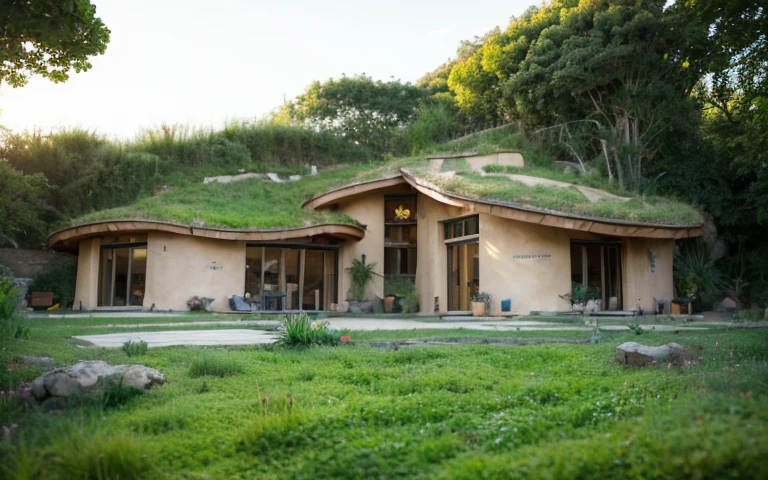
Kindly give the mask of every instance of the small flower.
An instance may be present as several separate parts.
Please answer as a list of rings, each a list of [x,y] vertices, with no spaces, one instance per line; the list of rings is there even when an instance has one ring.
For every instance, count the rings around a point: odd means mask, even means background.
[[[351,338],[348,336],[346,335],[344,335],[340,337],[340,341],[344,343],[351,342]]]

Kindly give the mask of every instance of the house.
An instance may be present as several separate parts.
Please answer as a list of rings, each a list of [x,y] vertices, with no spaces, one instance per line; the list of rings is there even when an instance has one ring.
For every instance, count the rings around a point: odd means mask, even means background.
[[[355,258],[377,263],[374,281],[368,286],[367,297],[384,296],[384,277],[411,278],[415,283],[422,313],[468,312],[470,297],[482,290],[492,294],[491,314],[527,314],[532,311],[560,311],[570,309],[570,302],[563,298],[574,282],[590,288],[604,309],[655,311],[658,301],[673,298],[672,267],[675,240],[700,236],[700,217],[691,207],[671,202],[658,206],[582,186],[510,173],[507,166],[521,166],[523,160],[511,152],[496,152],[490,155],[463,155],[460,165],[447,156],[431,158],[423,168],[404,168],[373,180],[352,182],[305,200],[302,207],[309,210],[341,212],[355,221],[344,223],[323,223],[294,228],[264,230],[217,228],[146,219],[122,219],[90,222],[55,232],[48,238],[51,249],[78,252],[78,271],[74,309],[121,308],[183,310],[192,295],[214,298],[213,311],[229,311],[228,297],[248,293],[259,299],[261,309],[326,310],[345,297],[352,283],[347,269]],[[512,307],[502,312],[502,300],[509,300]]]

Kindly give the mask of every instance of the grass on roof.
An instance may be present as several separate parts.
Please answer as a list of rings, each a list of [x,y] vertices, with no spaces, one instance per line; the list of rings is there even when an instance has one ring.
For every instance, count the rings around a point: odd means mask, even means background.
[[[131,205],[92,213],[74,220],[75,225],[107,220],[138,219],[165,221],[186,225],[201,224],[213,228],[253,229],[264,230],[294,228],[331,223],[356,225],[355,220],[338,211],[310,211],[301,208],[302,203],[311,197],[351,183],[368,181],[396,174],[404,167],[448,192],[472,198],[502,202],[603,219],[670,225],[688,225],[700,223],[701,217],[692,206],[659,197],[635,197],[627,202],[607,198],[592,204],[575,188],[524,185],[505,177],[482,176],[474,172],[463,158],[445,160],[442,171],[455,170],[458,175],[451,180],[424,174],[427,163],[425,155],[437,153],[489,153],[501,149],[521,151],[527,165],[523,168],[486,166],[488,173],[515,173],[561,181],[596,188],[620,195],[627,195],[600,175],[580,175],[563,173],[541,149],[527,139],[511,125],[469,136],[462,139],[428,148],[414,156],[386,159],[382,162],[340,166],[326,170],[315,176],[305,176],[300,181],[281,184],[255,179],[226,184],[202,184],[202,176],[237,173],[208,168],[170,175],[165,180],[169,188],[152,196],[141,198]],[[284,175],[298,172],[299,167],[272,169]]]
[[[342,213],[328,210],[312,211],[301,208],[302,203],[307,199],[340,184],[358,181],[361,175],[368,174],[380,165],[365,164],[353,166],[348,166],[305,177],[298,181],[285,183],[275,183],[259,179],[250,179],[227,184],[215,183],[203,185],[201,179],[181,185],[169,185],[168,189],[153,196],[143,198],[128,206],[94,212],[78,218],[75,224],[83,224],[106,220],[129,219],[144,219],[173,222],[185,225],[198,224],[202,221],[206,227],[267,230],[293,228],[332,223],[356,225],[356,221]]]
[[[538,208],[601,219],[614,219],[645,223],[669,225],[689,225],[701,223],[701,216],[692,206],[659,197],[633,198],[627,201],[612,199],[602,199],[593,204],[575,187],[559,187],[539,185],[531,186],[502,176],[482,176],[476,173],[459,172],[450,179],[415,170],[414,174],[434,184],[446,192],[452,193],[470,198],[494,201],[516,205],[526,205]]]

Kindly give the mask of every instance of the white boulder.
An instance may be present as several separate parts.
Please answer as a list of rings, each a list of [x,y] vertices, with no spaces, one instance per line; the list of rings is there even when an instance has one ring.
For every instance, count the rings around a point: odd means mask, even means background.
[[[166,376],[157,370],[143,365],[122,365],[112,366],[103,361],[97,360],[95,361],[83,361],[71,366],[57,369],[43,374],[33,381],[31,385],[31,392],[36,399],[41,400],[50,397],[69,397],[85,393],[97,387],[103,379],[111,378],[122,383],[122,385],[141,389],[147,389],[166,383]]]

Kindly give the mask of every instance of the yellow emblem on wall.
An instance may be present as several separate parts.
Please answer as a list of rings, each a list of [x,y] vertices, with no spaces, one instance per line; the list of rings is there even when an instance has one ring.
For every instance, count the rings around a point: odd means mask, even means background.
[[[406,220],[410,218],[411,213],[409,209],[404,208],[402,204],[395,210],[396,219],[399,220]]]

